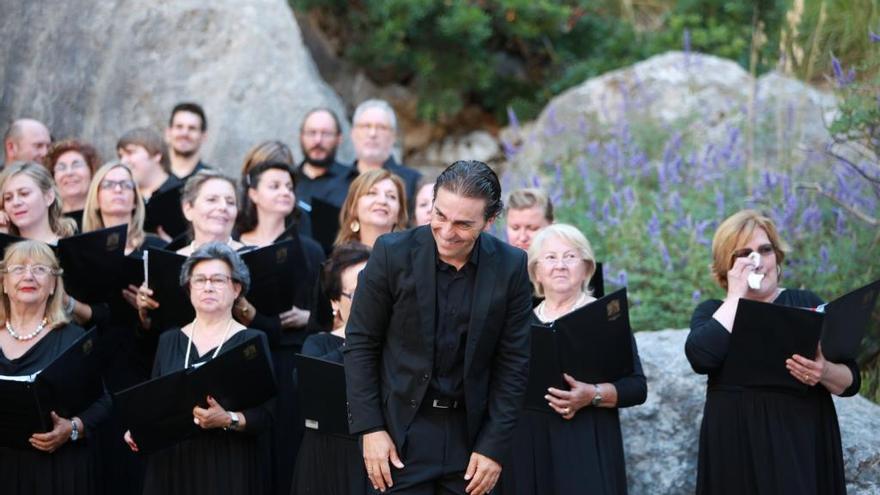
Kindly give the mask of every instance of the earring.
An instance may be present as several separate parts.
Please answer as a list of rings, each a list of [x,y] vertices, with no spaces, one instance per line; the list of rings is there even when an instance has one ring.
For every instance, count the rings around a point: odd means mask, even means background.
[[[334,308],[333,310],[332,308],[332,316],[335,318],[339,316],[339,310]]]
[[[355,219],[350,223],[350,227],[351,231],[355,233],[359,232],[360,228],[359,220]]]

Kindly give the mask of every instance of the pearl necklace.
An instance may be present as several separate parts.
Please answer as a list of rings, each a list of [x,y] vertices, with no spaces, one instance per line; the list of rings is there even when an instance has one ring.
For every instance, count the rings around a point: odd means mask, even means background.
[[[44,317],[40,324],[36,328],[34,331],[26,335],[21,335],[16,332],[12,326],[9,320],[7,320],[5,325],[7,330],[11,337],[18,341],[27,341],[32,339],[39,335],[43,331],[45,327],[48,322],[47,318]]]
[[[535,311],[537,317],[543,322],[548,323],[551,321],[555,321],[555,319],[551,320],[551,319],[547,317],[544,311],[546,302],[546,299],[538,305]],[[580,297],[573,303],[569,310],[558,315],[556,319],[564,315],[581,306],[586,302],[587,296],[585,293],[581,293]]]

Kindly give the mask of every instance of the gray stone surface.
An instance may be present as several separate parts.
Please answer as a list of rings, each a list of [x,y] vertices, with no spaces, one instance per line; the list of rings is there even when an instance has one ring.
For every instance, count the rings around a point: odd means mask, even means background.
[[[248,148],[262,140],[281,139],[299,152],[298,127],[304,113],[313,106],[324,105],[344,113],[340,99],[319,77],[290,9],[284,0],[148,0],[135,2],[70,0],[1,1],[0,32],[4,34],[0,50],[0,122],[5,123],[14,118],[28,116],[45,121],[56,138],[76,136],[95,143],[106,159],[115,155],[113,147],[120,134],[131,127],[147,125],[162,129],[175,102],[191,99],[204,105],[208,116],[209,134],[203,156],[210,163],[236,173]],[[342,154],[346,160],[352,156],[347,144]]]
[[[705,393],[705,377],[693,373],[684,355],[684,344],[687,334],[687,330],[664,330],[655,332],[638,332],[636,338],[640,355],[648,381],[648,398],[645,404],[622,411],[621,418],[626,454],[630,493],[634,495],[647,494],[689,494],[694,492],[696,476],[699,432]],[[861,397],[835,399],[842,439],[848,494],[880,494],[880,407]]]
[[[789,138],[781,141],[789,145],[785,153],[802,152],[801,146],[789,146],[792,142],[801,143],[803,148],[824,145],[828,136],[824,125],[832,120],[836,103],[834,96],[777,73],[770,73],[755,79],[735,62],[709,55],[695,53],[669,52],[588,80],[562,93],[551,100],[531,126],[523,126],[521,131],[509,128],[501,133],[502,139],[521,147],[511,165],[523,171],[540,163],[551,162],[582,145],[585,135],[601,136],[619,123],[626,122],[633,127],[646,125],[680,130],[694,142],[719,142],[725,138],[730,126],[742,126],[753,117],[755,125],[755,155],[758,162],[778,160],[780,151],[773,148],[772,140],[767,137],[768,129],[772,129],[772,137]]]

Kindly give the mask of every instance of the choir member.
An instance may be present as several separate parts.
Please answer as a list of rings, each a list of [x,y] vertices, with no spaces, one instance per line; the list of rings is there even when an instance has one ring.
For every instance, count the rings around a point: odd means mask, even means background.
[[[201,428],[200,433],[172,446],[148,455],[143,494],[186,495],[225,493],[262,494],[268,492],[268,480],[265,475],[269,455],[257,440],[258,434],[271,425],[271,406],[267,403],[242,411],[229,411],[211,397],[206,397],[208,407],[193,406],[193,421]],[[247,268],[228,243],[212,241],[200,244],[187,260],[181,271],[181,286],[187,288],[195,314],[194,320],[181,328],[173,328],[161,334],[152,376],[157,377],[180,370],[199,366],[247,339],[256,336],[267,346],[263,332],[247,328],[234,320],[232,310],[235,300],[248,289],[250,278]],[[132,450],[137,451],[137,439],[127,432],[124,439]]]
[[[433,207],[434,185],[436,177],[423,176],[420,180],[419,184],[416,190],[414,209],[412,221],[412,226],[415,227],[429,224]]]
[[[583,383],[564,373],[563,377],[570,390],[550,388],[546,397],[554,413],[523,409],[515,432],[511,458],[502,471],[502,494],[519,495],[549,493],[580,493],[627,494],[624,452],[618,409],[638,405],[646,400],[647,388],[638,353],[633,338],[633,373],[612,383]],[[589,242],[579,230],[567,224],[554,224],[539,231],[531,241],[528,251],[528,270],[537,295],[545,298],[532,312],[532,323],[546,324],[594,301],[587,286],[595,269],[595,259]]]
[[[335,246],[355,242],[371,247],[380,235],[393,231],[407,228],[407,200],[403,181],[396,175],[384,169],[377,169],[360,174],[352,183],[340,213],[340,229],[335,242]]]
[[[297,458],[291,495],[302,494],[327,495],[354,495],[370,493],[358,443],[356,437],[345,438],[307,429]],[[344,362],[341,350],[345,340],[345,329],[357,283],[358,276],[369,258],[369,250],[361,244],[352,243],[337,247],[325,263],[321,274],[324,293],[331,303],[336,324],[332,331],[313,334],[307,338],[302,350],[303,354],[339,363]]]
[[[553,205],[545,193],[539,189],[534,188],[516,189],[509,195],[506,213],[506,232],[508,243],[527,251],[534,236],[543,228],[554,222]]]
[[[717,283],[726,293],[724,300],[704,300],[694,311],[685,350],[688,359],[695,372],[708,375],[706,399],[700,435],[697,486],[697,494],[772,493],[826,494],[846,494],[846,486],[838,421],[831,395],[852,396],[858,392],[860,385],[859,369],[854,361],[835,363],[826,360],[819,347],[814,360],[795,354],[783,363],[792,377],[808,387],[804,393],[779,387],[742,386],[723,383],[720,378],[727,354],[739,301],[743,299],[796,307],[815,308],[824,302],[810,290],[784,288],[780,286],[783,262],[789,249],[771,219],[754,210],[742,210],[725,219],[716,230],[712,244],[712,273]],[[756,288],[749,287],[749,273],[755,273],[761,279]]]
[[[12,235],[56,245],[59,239],[69,237],[76,233],[76,221],[62,215],[61,195],[56,184],[45,167],[33,162],[19,162],[6,167],[0,174],[0,231],[5,226],[7,232]],[[65,294],[64,305],[65,311],[79,322],[89,322],[93,315],[93,307],[82,303]]]
[[[65,293],[59,263],[50,247],[43,242],[21,241],[10,245],[6,250],[0,269],[3,290],[0,296],[0,318],[6,326],[0,337],[0,375],[9,376],[30,375],[41,371],[84,334],[84,330],[70,321],[63,308]],[[86,409],[66,418],[51,411],[52,431],[33,434],[29,439],[31,447],[25,451],[0,446],[0,491],[6,495],[35,495],[101,493],[97,470],[97,451],[89,445],[96,427],[106,418],[110,400],[106,395]]]
[[[247,245],[260,247],[289,239],[298,244],[305,262],[297,276],[303,279],[293,297],[294,303],[290,309],[278,315],[263,315],[245,298],[241,298],[234,308],[235,319],[246,325],[265,330],[271,335],[278,335],[278,342],[273,347],[273,356],[280,393],[277,402],[276,417],[284,419],[277,422],[272,437],[275,450],[276,493],[287,494],[291,482],[293,465],[302,434],[297,397],[293,376],[296,354],[300,352],[307,333],[306,328],[313,303],[313,296],[320,266],[324,259],[324,251],[318,243],[307,237],[301,237],[295,227],[286,227],[286,219],[290,218],[296,204],[294,171],[288,163],[281,161],[270,161],[251,163],[247,162],[243,178],[244,190],[238,222],[239,240]]]
[[[68,139],[53,143],[50,147],[44,163],[52,175],[59,189],[62,202],[62,210],[65,216],[72,218],[76,221],[79,230],[82,230],[83,211],[89,187],[92,177],[100,162],[99,156],[93,146],[75,139]]]

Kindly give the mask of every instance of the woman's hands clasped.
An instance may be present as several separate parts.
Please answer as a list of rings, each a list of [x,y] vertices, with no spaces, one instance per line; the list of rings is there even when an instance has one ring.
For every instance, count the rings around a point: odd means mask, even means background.
[[[36,433],[31,436],[29,441],[32,446],[37,449],[46,452],[51,453],[59,448],[70,439],[72,431],[72,420],[60,417],[54,411],[49,414],[53,422],[53,430],[43,433]]]

